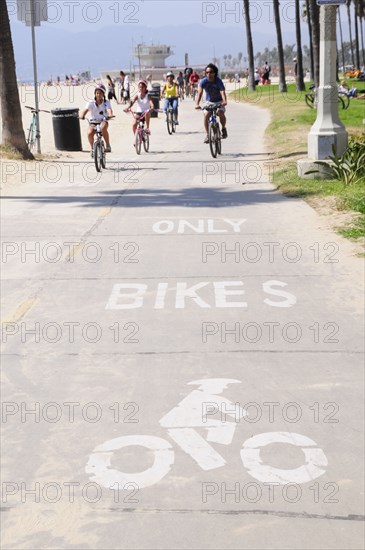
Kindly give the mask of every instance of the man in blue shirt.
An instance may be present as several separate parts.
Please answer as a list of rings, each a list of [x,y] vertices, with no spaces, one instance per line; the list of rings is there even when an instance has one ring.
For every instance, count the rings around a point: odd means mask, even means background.
[[[206,101],[209,103],[221,103],[221,108],[217,111],[222,127],[222,138],[224,139],[228,137],[226,126],[225,106],[227,105],[227,100],[224,83],[218,76],[218,68],[213,64],[211,63],[206,66],[205,73],[206,77],[201,80],[199,84],[195,109],[200,109],[200,103],[204,90],[206,95]],[[206,137],[203,143],[209,143],[208,132],[209,111],[206,111],[204,120],[204,124],[206,132]]]

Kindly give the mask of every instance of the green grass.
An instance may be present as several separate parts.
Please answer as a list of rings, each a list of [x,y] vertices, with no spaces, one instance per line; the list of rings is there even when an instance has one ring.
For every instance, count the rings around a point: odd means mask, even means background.
[[[306,92],[297,93],[295,84],[288,84],[288,93],[281,93],[278,86],[259,86],[256,92],[250,92],[245,88],[236,91],[233,95],[236,101],[242,101],[271,110],[271,122],[268,127],[266,133],[269,148],[274,154],[274,161],[278,167],[273,176],[274,185],[286,195],[305,199],[330,197],[338,210],[350,210],[356,213],[353,221],[349,222],[348,226],[340,228],[339,232],[348,238],[365,237],[365,183],[364,179],[356,185],[348,186],[337,180],[310,179],[300,179],[297,174],[297,159],[307,156],[307,141],[309,131],[316,119],[316,110],[310,108],[306,105],[304,97]],[[346,128],[350,136],[359,136],[364,134],[365,100],[351,99],[350,105],[347,110],[339,109],[339,117]],[[355,82],[360,94],[365,92],[365,82]],[[310,86],[306,84],[307,91]]]

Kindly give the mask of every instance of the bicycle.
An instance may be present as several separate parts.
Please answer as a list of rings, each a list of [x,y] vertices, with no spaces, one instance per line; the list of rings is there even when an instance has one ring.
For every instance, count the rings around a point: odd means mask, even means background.
[[[37,130],[37,124],[36,117],[37,113],[41,112],[50,113],[50,111],[46,110],[37,110],[33,107],[27,106],[25,106],[25,108],[31,110],[32,115],[31,122],[30,126],[28,130],[27,143],[29,150],[32,151],[35,147],[36,142],[40,138],[40,134]]]
[[[316,93],[314,85],[313,85],[309,87],[310,91],[309,92],[305,94],[305,99],[306,103],[309,108],[315,108],[316,98]],[[345,92],[338,91],[338,103],[340,107],[344,110],[348,108],[350,103],[350,99]]]
[[[106,169],[106,158],[105,145],[101,129],[101,124],[103,121],[107,121],[111,118],[115,118],[114,117],[105,117],[100,121],[94,121],[90,119],[86,118],[89,124],[94,127],[95,131],[94,138],[93,151],[93,155],[95,166],[97,172],[101,172],[101,169]]]
[[[196,97],[198,93],[198,89],[197,84],[193,84],[192,93],[192,98],[195,103],[195,101]]]
[[[212,105],[208,104],[203,107],[202,110],[206,110],[211,113],[208,122],[208,135],[210,150],[213,158],[216,158],[218,154],[221,154],[222,147],[221,142],[222,138],[218,119],[217,118],[217,112],[220,108],[222,104],[218,103]]]
[[[176,98],[172,97],[170,102],[169,101],[169,106],[166,112],[166,120],[167,128],[169,135],[171,135],[176,132],[176,122],[172,104],[171,101],[172,101],[178,98]]]
[[[152,112],[149,110],[141,114],[133,111],[129,111],[133,116],[137,122],[137,127],[135,135],[135,149],[137,154],[140,154],[142,147],[142,142],[145,152],[149,151],[150,140],[149,137],[149,133],[147,133],[147,129],[145,127],[145,116],[148,112]]]

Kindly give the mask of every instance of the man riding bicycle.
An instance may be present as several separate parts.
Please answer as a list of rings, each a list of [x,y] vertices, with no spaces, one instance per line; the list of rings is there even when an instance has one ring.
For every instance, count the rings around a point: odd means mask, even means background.
[[[105,97],[105,89],[104,85],[100,85],[95,88],[94,97],[94,101],[88,102],[85,107],[85,108],[80,114],[79,119],[84,120],[87,113],[89,112],[91,121],[97,123],[101,122],[100,127],[106,145],[105,152],[111,152],[110,140],[108,130],[108,122],[104,119],[114,116],[110,102]],[[91,157],[93,154],[94,136],[96,132],[96,129],[94,125],[90,124],[88,128],[88,139],[91,149]]]
[[[171,103],[174,112],[175,124],[177,125],[179,124],[178,119],[178,104],[179,88],[178,84],[174,80],[175,76],[172,72],[168,72],[166,76],[167,80],[162,90],[161,95],[161,99],[164,99],[164,106],[163,110],[166,115],[168,109]]]
[[[222,140],[228,137],[226,126],[225,106],[227,105],[227,98],[223,81],[218,76],[218,68],[210,62],[205,69],[206,77],[200,81],[198,89],[198,94],[196,102],[196,109],[201,109],[200,104],[204,90],[206,95],[206,101],[211,105],[220,104],[220,108],[218,109],[217,114],[219,116],[222,127]],[[210,112],[206,111],[204,118],[204,125],[206,132],[206,137],[203,143],[209,143],[208,132]]]

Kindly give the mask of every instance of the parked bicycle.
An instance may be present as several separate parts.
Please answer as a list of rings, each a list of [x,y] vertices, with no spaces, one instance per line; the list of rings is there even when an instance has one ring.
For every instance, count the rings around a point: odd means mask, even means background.
[[[32,116],[30,126],[28,130],[27,140],[27,144],[30,151],[34,150],[37,141],[40,137],[40,133],[37,133],[37,128],[36,117],[37,113],[41,112],[50,113],[50,111],[46,110],[37,110],[33,107],[27,106],[25,106],[25,108],[31,110]]]
[[[305,99],[307,106],[313,109],[316,105],[316,93],[315,86],[313,85],[309,87],[309,92],[305,94]],[[338,101],[339,107],[340,107],[344,110],[345,110],[349,107],[350,103],[350,99],[346,93],[342,91],[338,90]]]
[[[93,155],[95,166],[97,172],[101,172],[101,170],[106,168],[106,158],[105,145],[103,137],[101,128],[101,124],[103,121],[107,121],[114,117],[103,117],[103,119],[99,121],[96,121],[86,118],[89,124],[95,128],[94,140],[93,149]]]
[[[217,112],[221,106],[220,102],[213,105],[207,105],[202,108],[202,110],[207,110],[210,114],[208,122],[208,135],[210,150],[213,158],[216,158],[218,154],[221,154],[222,147],[221,142],[222,138],[219,123],[217,116]]]
[[[146,153],[149,151],[150,139],[150,135],[149,131],[145,127],[145,117],[148,112],[152,112],[149,110],[142,113],[135,112],[133,111],[129,111],[133,116],[137,122],[137,126],[135,134],[135,149],[137,154],[141,154],[142,144]]]

